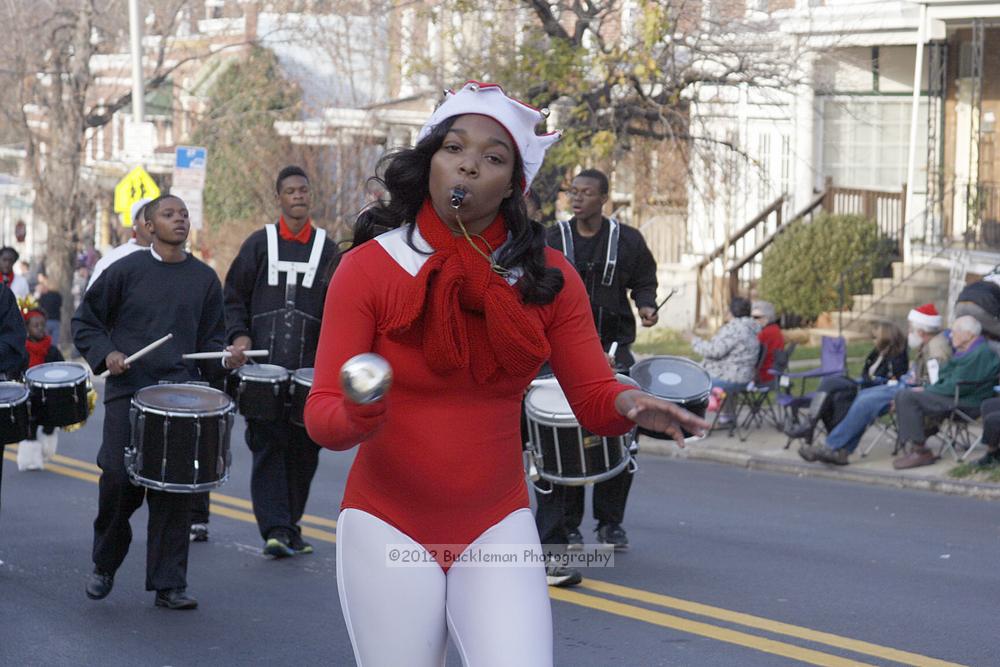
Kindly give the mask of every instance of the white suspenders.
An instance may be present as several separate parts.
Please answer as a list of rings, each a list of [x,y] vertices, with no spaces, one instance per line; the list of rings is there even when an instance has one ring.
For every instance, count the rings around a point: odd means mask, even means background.
[[[326,237],[326,231],[322,228],[317,227],[314,237],[308,262],[300,262],[280,261],[278,254],[278,233],[276,224],[270,224],[265,226],[267,239],[268,277],[268,285],[276,287],[279,283],[279,272],[285,272],[287,276],[286,286],[297,286],[299,274],[303,274],[302,286],[307,289],[312,287],[320,261]]]
[[[601,284],[606,287],[612,284],[617,263],[619,239],[619,223],[614,219],[609,219],[610,225],[607,250]],[[559,221],[559,226],[563,244],[563,251],[570,263],[575,265],[575,254],[571,224],[567,221]]]

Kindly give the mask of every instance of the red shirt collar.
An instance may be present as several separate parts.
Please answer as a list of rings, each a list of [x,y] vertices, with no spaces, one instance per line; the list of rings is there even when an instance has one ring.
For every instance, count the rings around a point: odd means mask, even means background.
[[[283,215],[279,219],[279,234],[282,239],[302,244],[307,244],[311,238],[313,227],[311,220],[307,220],[306,223],[297,234],[293,234],[285,221]]]

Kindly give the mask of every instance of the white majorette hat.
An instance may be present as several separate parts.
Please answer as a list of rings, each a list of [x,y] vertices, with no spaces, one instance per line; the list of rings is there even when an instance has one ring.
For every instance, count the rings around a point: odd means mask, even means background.
[[[467,114],[483,115],[494,119],[506,129],[516,144],[524,167],[524,191],[528,190],[533,179],[542,165],[546,150],[562,136],[558,130],[540,136],[535,133],[535,126],[547,116],[543,111],[508,96],[498,84],[484,83],[469,80],[457,93],[451,90],[446,91],[447,98],[431,115],[419,132],[417,142],[421,141],[441,122],[452,117]]]
[[[149,198],[143,198],[133,203],[130,213],[130,220],[134,226],[136,218],[138,216],[144,207],[150,203],[153,200]]]
[[[926,330],[937,330],[941,329],[942,323],[942,319],[933,303],[928,303],[911,310],[908,315],[908,321],[916,326],[924,328]]]

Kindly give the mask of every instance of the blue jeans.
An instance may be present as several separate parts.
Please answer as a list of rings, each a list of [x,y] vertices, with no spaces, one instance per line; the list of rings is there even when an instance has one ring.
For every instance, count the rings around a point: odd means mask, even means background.
[[[60,334],[60,320],[47,319],[46,324],[46,332],[51,338],[52,344],[58,346]]]
[[[894,385],[878,385],[861,390],[856,396],[843,420],[834,427],[826,437],[826,445],[832,449],[845,449],[849,452],[853,452],[858,445],[867,427],[888,410],[889,406],[897,393],[909,386],[901,383]]]

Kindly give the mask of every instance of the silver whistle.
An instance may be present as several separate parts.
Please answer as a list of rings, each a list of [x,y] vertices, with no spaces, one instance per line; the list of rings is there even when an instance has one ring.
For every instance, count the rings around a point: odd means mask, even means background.
[[[452,189],[450,196],[450,204],[452,208],[457,209],[461,206],[464,200],[467,195],[467,191],[461,187],[457,187]]]
[[[391,386],[392,382],[392,369],[386,359],[376,353],[363,353],[348,359],[341,368],[340,379],[344,394],[353,402],[359,404],[371,403],[382,399]]]

